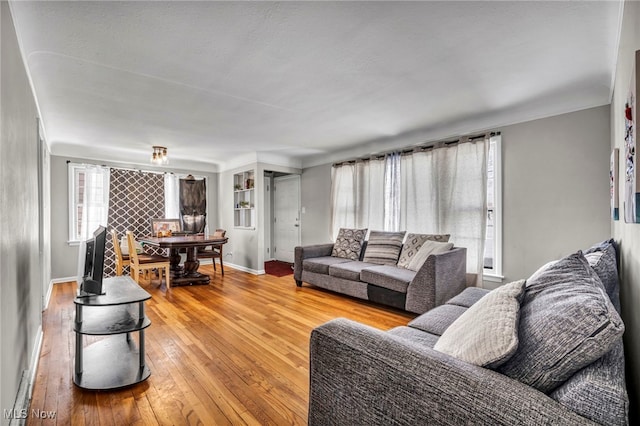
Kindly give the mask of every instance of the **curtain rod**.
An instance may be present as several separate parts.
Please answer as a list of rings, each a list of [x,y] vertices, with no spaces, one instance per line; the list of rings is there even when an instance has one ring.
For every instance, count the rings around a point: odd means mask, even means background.
[[[425,151],[433,149],[439,145],[449,146],[460,143],[472,142],[475,140],[501,135],[501,131],[496,131],[462,137],[457,139],[446,141],[439,141],[427,143],[423,145],[418,144],[413,146],[392,150],[377,154],[372,155],[368,157],[364,157],[332,163],[332,167],[336,167],[345,164],[353,164],[359,161],[367,162],[365,161],[384,159],[388,154],[398,153],[402,155],[409,154],[418,151]]]
[[[83,166],[96,166],[107,167],[111,169],[126,170],[142,173],[146,173],[163,174],[163,175],[168,174],[175,174],[174,172],[166,171],[161,171],[147,170],[132,168],[116,166],[108,166],[104,164],[100,165],[101,164],[89,163],[82,163],[74,162],[70,160],[66,160],[66,163],[69,164],[71,163]]]

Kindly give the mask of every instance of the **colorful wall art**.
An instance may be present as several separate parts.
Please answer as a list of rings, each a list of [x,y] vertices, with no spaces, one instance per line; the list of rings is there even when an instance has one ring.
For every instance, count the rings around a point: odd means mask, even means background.
[[[613,220],[619,220],[619,193],[618,184],[619,162],[619,149],[615,147],[612,151],[610,162],[610,187],[611,209],[611,216]]]
[[[636,114],[637,110],[636,105],[637,69],[640,62],[640,51],[636,51],[627,101],[625,105],[625,141],[624,145],[625,171],[625,187],[624,212],[625,222],[632,223],[640,223],[640,211],[637,207],[640,203],[640,180],[638,174],[638,168],[636,162],[636,139],[635,132]]]

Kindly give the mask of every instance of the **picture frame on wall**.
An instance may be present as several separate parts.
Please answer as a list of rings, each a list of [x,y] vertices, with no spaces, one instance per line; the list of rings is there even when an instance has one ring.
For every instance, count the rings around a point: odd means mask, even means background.
[[[610,166],[610,188],[611,210],[611,218],[614,220],[619,220],[619,193],[618,184],[619,162],[619,148],[614,148],[611,153]]]
[[[640,51],[636,51],[634,60],[628,97],[625,104],[624,111],[625,132],[624,133],[624,186],[624,220],[628,223],[640,223],[640,210],[638,207],[640,204],[640,179],[638,175],[639,172],[637,167],[635,126],[637,109],[636,104],[637,100],[636,95],[636,89],[639,85],[637,79],[637,70],[640,65]]]

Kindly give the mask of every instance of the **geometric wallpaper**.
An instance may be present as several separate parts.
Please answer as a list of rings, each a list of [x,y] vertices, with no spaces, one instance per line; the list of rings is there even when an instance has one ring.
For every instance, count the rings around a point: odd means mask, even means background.
[[[108,232],[115,228],[119,240],[128,230],[132,231],[135,237],[151,235],[150,218],[164,218],[165,208],[164,175],[160,173],[153,173],[115,168],[111,168],[110,173],[108,223]],[[112,238],[108,235],[106,246],[104,273],[104,277],[115,276],[115,253],[113,249]],[[145,252],[160,254],[164,254],[162,249],[157,249],[145,246]],[[122,273],[126,275],[130,272],[126,270]]]

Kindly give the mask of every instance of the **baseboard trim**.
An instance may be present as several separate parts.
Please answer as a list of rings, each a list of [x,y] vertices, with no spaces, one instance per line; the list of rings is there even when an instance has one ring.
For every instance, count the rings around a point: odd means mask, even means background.
[[[65,277],[52,279],[51,282],[53,284],[58,284],[62,283],[73,282],[77,281],[77,277],[75,276],[71,276],[73,277]]]
[[[44,303],[43,310],[45,310],[48,308],[50,301],[52,293],[53,288],[53,284],[54,284],[53,280],[50,280],[45,298]]]
[[[15,401],[12,414],[9,425],[24,425],[28,414],[37,372],[37,369],[42,348],[43,336],[42,326],[40,325],[37,331],[33,349],[30,360],[29,369],[23,371]]]
[[[31,399],[36,377],[37,370],[41,353],[43,341],[43,332],[42,325],[40,325],[36,334],[36,339],[30,362],[29,386],[28,397],[29,401]]]
[[[260,270],[257,270],[253,269],[243,266],[225,262],[225,266],[229,266],[235,269],[255,275],[261,275],[265,274],[265,270],[264,269]]]

